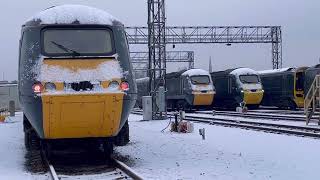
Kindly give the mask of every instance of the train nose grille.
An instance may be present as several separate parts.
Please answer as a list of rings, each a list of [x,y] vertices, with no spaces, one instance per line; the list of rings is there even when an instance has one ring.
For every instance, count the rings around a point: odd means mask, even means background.
[[[252,89],[251,92],[256,92],[257,90],[256,89]]]
[[[88,81],[81,81],[83,82],[73,83],[70,84],[72,89],[76,91],[82,91],[80,90],[85,91],[89,91],[93,89],[93,85]]]
[[[201,93],[207,93],[207,90],[202,90]]]

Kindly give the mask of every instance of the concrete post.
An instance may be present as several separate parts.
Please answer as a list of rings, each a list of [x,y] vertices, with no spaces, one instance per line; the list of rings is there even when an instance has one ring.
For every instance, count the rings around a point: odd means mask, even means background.
[[[10,117],[16,116],[15,115],[15,101],[11,101],[13,100],[9,101],[9,107]]]
[[[152,120],[152,97],[150,96],[144,96],[142,97],[143,113],[143,120]]]

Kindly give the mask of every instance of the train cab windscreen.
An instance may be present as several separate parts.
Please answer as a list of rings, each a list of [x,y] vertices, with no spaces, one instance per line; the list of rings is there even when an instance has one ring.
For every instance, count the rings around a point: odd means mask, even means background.
[[[256,75],[240,75],[239,78],[242,83],[247,84],[256,84],[260,83],[259,77]]]
[[[44,55],[55,56],[64,56],[95,55],[112,55],[114,50],[113,45],[113,40],[111,31],[107,29],[66,29],[60,28],[58,29],[50,28],[48,29],[44,29],[42,33],[42,47]]]
[[[206,85],[210,83],[210,79],[209,76],[204,75],[200,75],[198,76],[192,76],[190,77],[192,85],[193,84],[204,84]]]
[[[304,89],[304,74],[303,72],[299,72],[297,73],[296,74],[296,87],[295,87],[297,91],[303,91]]]

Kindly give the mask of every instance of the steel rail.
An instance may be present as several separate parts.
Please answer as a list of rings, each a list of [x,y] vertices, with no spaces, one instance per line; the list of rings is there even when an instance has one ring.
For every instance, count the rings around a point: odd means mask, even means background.
[[[268,123],[258,122],[239,120],[229,120],[218,118],[201,117],[189,116],[187,115],[185,120],[194,121],[205,123],[223,125],[233,126],[247,128],[259,130],[265,130],[273,132],[288,133],[286,134],[300,135],[320,138],[320,128],[305,127],[299,126],[290,125],[278,124]]]
[[[224,126],[237,127],[250,129],[267,131],[269,132],[273,132],[287,134],[312,137],[319,138],[320,138],[320,128],[305,127],[301,126],[290,125],[280,124],[268,123],[252,121],[238,120],[227,119],[212,117],[201,117],[186,115],[186,116],[185,120],[190,121],[196,122],[207,123],[213,125],[220,125]],[[143,113],[139,112],[133,112],[133,114],[136,114],[140,115]],[[170,113],[169,116],[173,116]]]
[[[265,118],[271,120],[278,120],[295,121],[306,121],[305,117],[292,116],[288,115],[269,114],[267,114],[260,112],[256,112],[240,113],[236,112],[220,111],[215,111],[215,115],[220,115],[237,117],[241,117],[254,119],[258,119]],[[206,112],[196,111],[196,113],[203,114],[212,114],[214,113]],[[313,118],[312,120],[318,120]]]
[[[116,166],[117,167],[129,176],[135,180],[143,180],[144,178],[137,173],[131,168],[127,166],[127,165],[122,162],[118,160],[113,158],[113,160]]]
[[[112,161],[115,166],[113,171],[107,172],[106,173],[106,178],[115,179],[115,180],[122,179],[128,179],[139,180],[143,180],[144,178],[137,173],[132,169],[122,162],[114,158],[111,158]],[[54,168],[54,166],[46,159],[45,158],[45,162],[48,167],[49,167],[51,178],[53,180],[60,180],[56,171]],[[111,177],[108,177],[109,176]]]

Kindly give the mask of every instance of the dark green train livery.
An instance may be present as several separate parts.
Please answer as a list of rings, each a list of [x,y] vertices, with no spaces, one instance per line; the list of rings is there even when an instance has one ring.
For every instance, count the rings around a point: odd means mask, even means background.
[[[301,67],[299,68],[286,68],[274,70],[268,70],[259,72],[264,90],[264,96],[261,104],[265,106],[275,106],[280,108],[291,109],[302,108],[304,105],[304,93],[305,71],[308,67]]]
[[[212,72],[211,77],[214,85],[216,89],[216,94],[214,103],[211,105],[215,108],[222,108],[233,109],[239,106],[243,102],[250,108],[256,108],[259,106],[263,96],[264,91],[261,85],[260,78],[257,72],[251,69],[247,68],[236,68],[234,69],[229,69],[224,71]]]
[[[316,75],[320,75],[320,64],[319,64],[317,65],[316,65],[305,70],[304,87],[305,88],[304,95],[306,96],[316,76]]]
[[[201,69],[191,69],[189,70],[183,70],[166,74],[166,84],[167,88],[166,97],[167,106],[168,110],[182,109],[186,110],[201,109],[205,109],[210,107],[214,99],[215,91],[209,72]],[[149,78],[143,78],[137,79],[138,93],[138,97],[137,104],[141,109],[142,105],[142,96],[149,95],[149,91],[148,86]]]
[[[99,146],[103,144],[104,150],[108,153],[112,152],[113,144],[123,145],[129,141],[129,129],[127,120],[131,110],[134,106],[137,92],[129,56],[128,45],[123,24],[102,10],[78,5],[64,5],[47,9],[26,22],[22,27],[20,43],[19,60],[19,96],[24,115],[25,144],[27,149],[39,148],[40,141],[44,148],[48,145],[66,141],[71,142],[86,140],[93,143],[85,143],[88,145]]]

